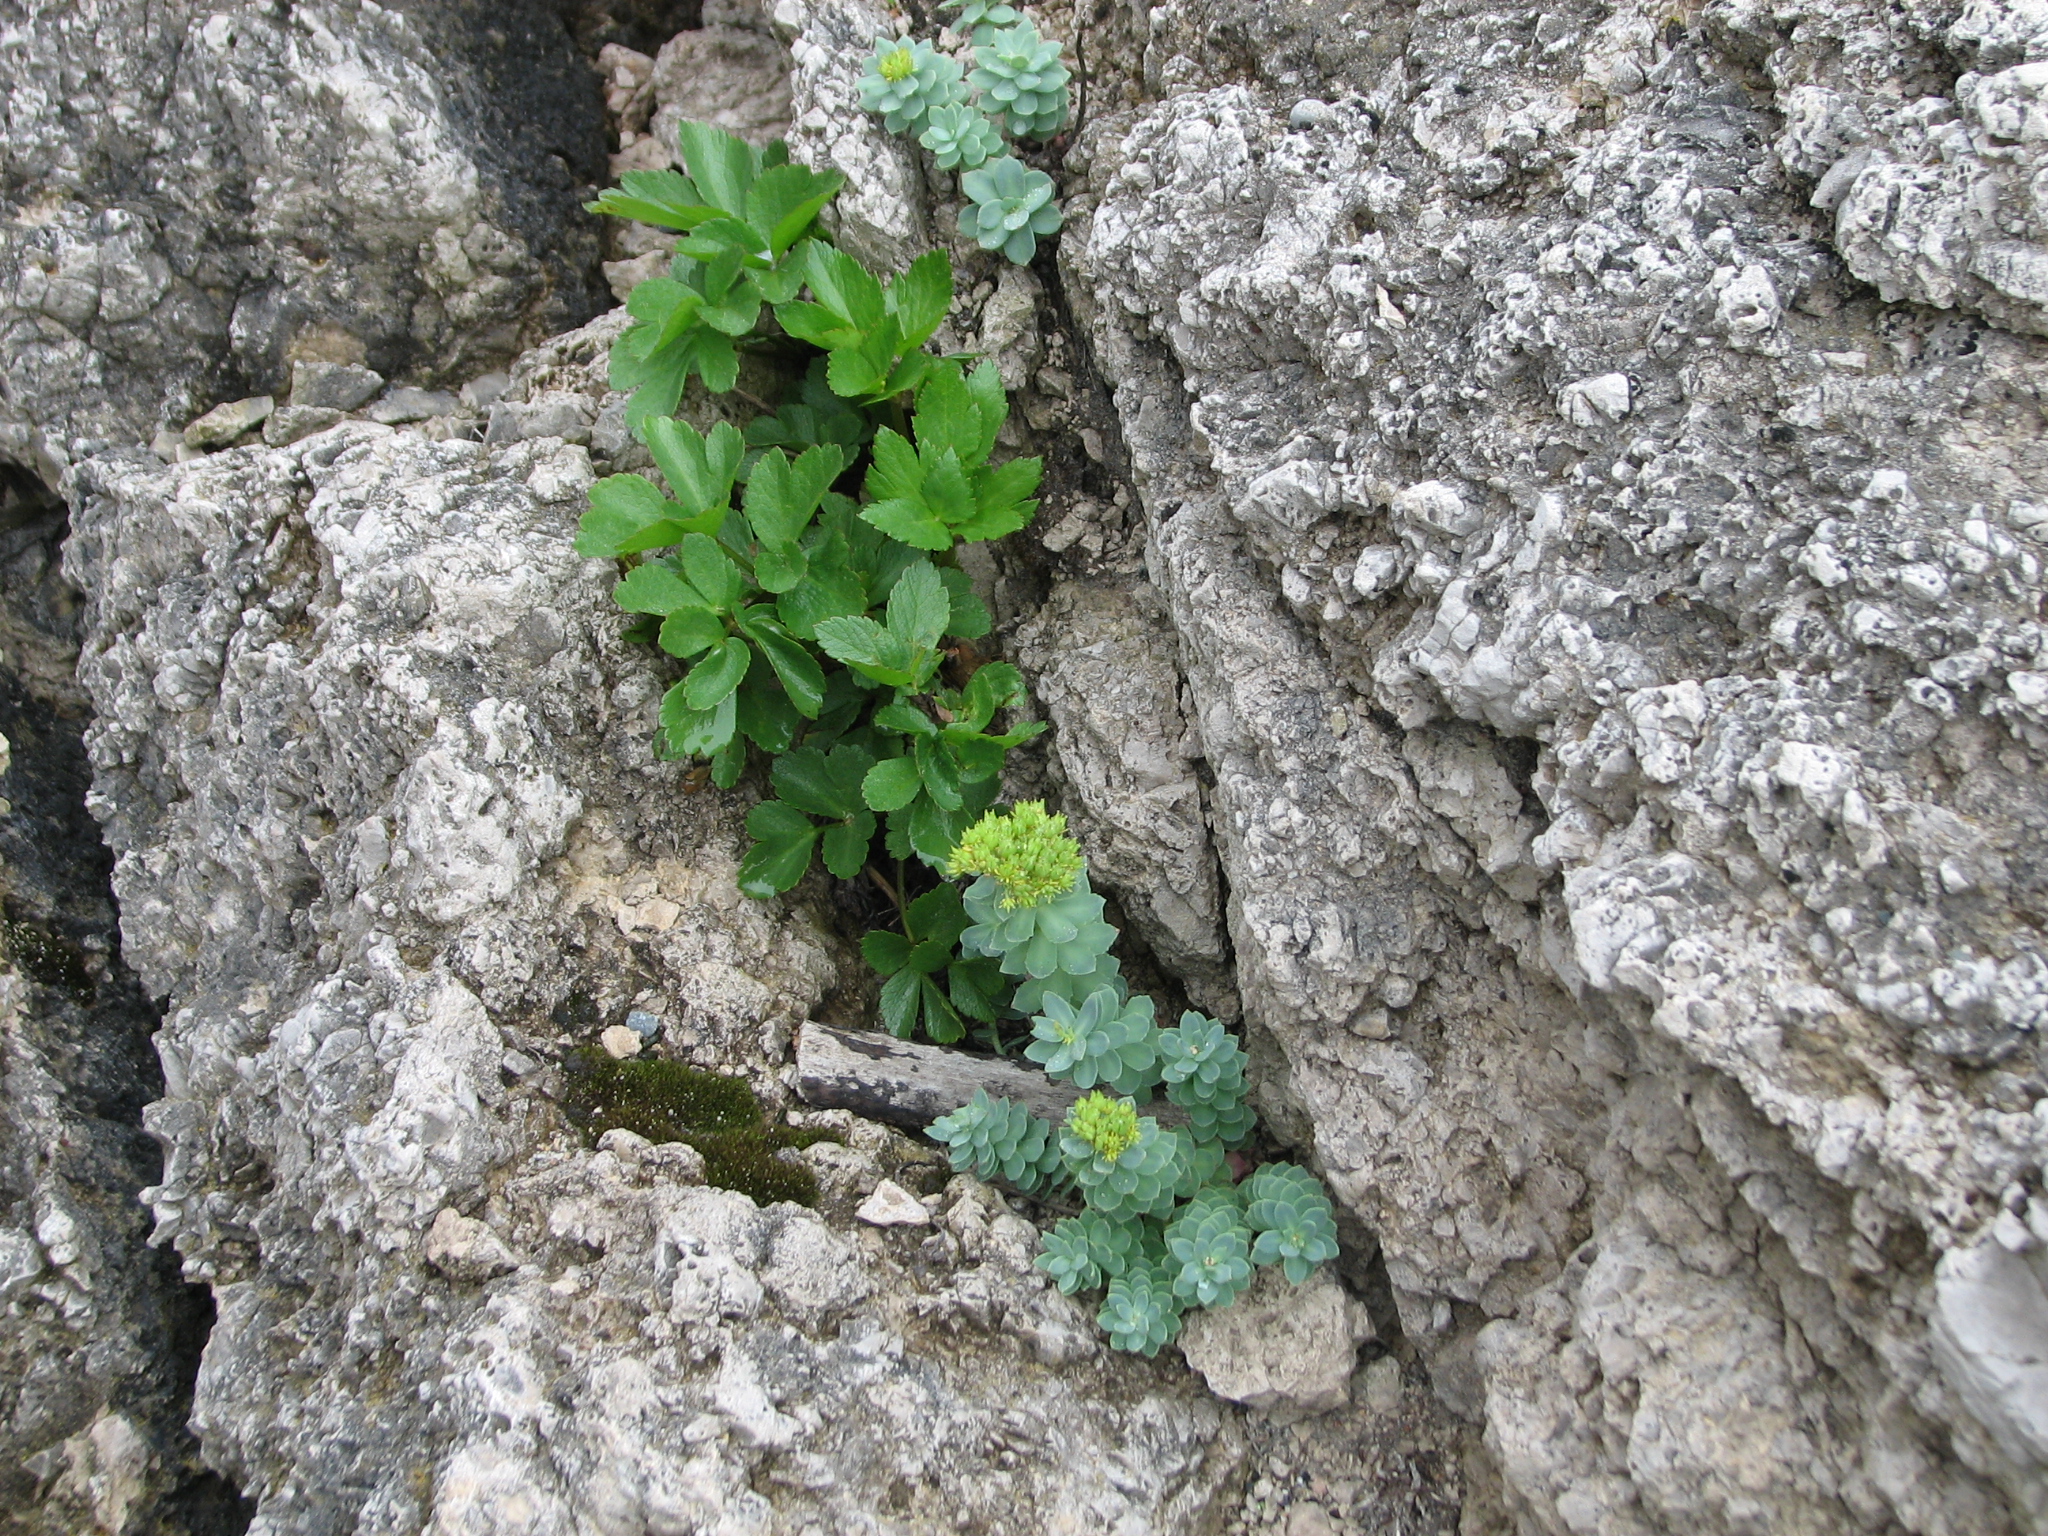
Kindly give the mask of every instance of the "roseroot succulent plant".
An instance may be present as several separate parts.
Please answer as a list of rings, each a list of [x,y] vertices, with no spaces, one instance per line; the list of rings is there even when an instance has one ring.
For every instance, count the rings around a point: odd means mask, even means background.
[[[1191,1148],[1182,1133],[1161,1128],[1152,1117],[1138,1117],[1133,1100],[1096,1093],[1087,1094],[1072,1107],[1058,1141],[1067,1172],[1073,1177],[1087,1205],[1109,1217],[1166,1215],[1173,1207],[1188,1174]]]
[[[1176,1298],[1207,1308],[1227,1305],[1251,1283],[1251,1235],[1233,1190],[1212,1188],[1199,1191],[1176,1215],[1165,1231],[1169,1273]]]
[[[946,170],[971,170],[1002,154],[1003,141],[995,125],[977,108],[962,103],[932,107],[918,141],[933,154],[939,167]]]
[[[1044,998],[1045,1014],[1033,1020],[1033,1041],[1024,1049],[1027,1058],[1039,1063],[1052,1078],[1070,1081],[1080,1088],[1091,1089],[1100,1084],[1116,1094],[1142,1096],[1158,1078],[1154,1068],[1157,1058],[1153,1000],[1148,997],[1120,998],[1114,989],[1104,988],[1088,996],[1078,1008],[1060,996]]]
[[[1101,918],[1103,899],[1091,891],[1084,873],[1065,894],[1033,906],[1004,911],[999,902],[1001,887],[986,875],[964,893],[963,904],[973,924],[961,934],[961,943],[968,952],[998,957],[1005,974],[1044,977],[1058,970],[1078,975],[1094,971],[1117,931]]]
[[[1288,1280],[1299,1285],[1319,1263],[1335,1258],[1338,1248],[1333,1208],[1319,1181],[1306,1171],[1291,1164],[1266,1164],[1253,1173],[1243,1188],[1246,1223],[1259,1234],[1252,1248],[1252,1259],[1259,1264],[1281,1263]]]
[[[1000,250],[1012,262],[1023,266],[1033,258],[1038,237],[1056,232],[1064,220],[1053,200],[1054,188],[1049,175],[1026,167],[1013,156],[1004,156],[962,176],[961,188],[971,202],[959,214],[959,228],[987,250]]]
[[[1110,1281],[1098,1321],[1109,1336],[1112,1348],[1152,1357],[1179,1333],[1181,1306],[1162,1270],[1149,1263],[1138,1263]]]
[[[979,875],[1001,887],[993,899],[1005,911],[1041,905],[1070,891],[1086,869],[1078,843],[1066,833],[1065,816],[1047,813],[1041,801],[1024,801],[1005,814],[991,813],[981,818],[958,840],[946,870],[952,877]]]
[[[960,64],[922,41],[878,38],[857,87],[863,108],[882,117],[889,131],[914,135],[922,131],[933,108],[963,103],[966,99]]]
[[[1029,19],[1021,19],[1011,25],[992,32],[974,51],[977,67],[967,76],[986,112],[1000,119],[1006,131],[1014,138],[1045,140],[1059,132],[1067,118],[1069,72],[1060,61],[1061,44],[1043,39]]]
[[[1063,1220],[1044,1236],[1036,1266],[1051,1275],[1064,1294],[1099,1287],[1143,1258],[1143,1229],[1134,1222],[1114,1220],[1093,1209]]]
[[[976,44],[986,43],[998,28],[1008,26],[1023,19],[1022,14],[1008,4],[992,3],[988,0],[944,0],[941,9],[959,12],[947,22],[954,30],[971,35]]]
[[[1214,1141],[1231,1149],[1245,1144],[1256,1126],[1256,1115],[1245,1102],[1244,1052],[1217,1021],[1188,1010],[1177,1028],[1158,1032],[1159,1069],[1169,1100],[1188,1112],[1191,1131],[1197,1142]]]
[[[979,1088],[970,1102],[930,1125],[927,1135],[947,1146],[953,1169],[987,1179],[1002,1178],[1026,1193],[1041,1188],[1059,1173],[1061,1154],[1052,1140],[1052,1127],[1033,1116],[1017,1101],[993,1097]]]

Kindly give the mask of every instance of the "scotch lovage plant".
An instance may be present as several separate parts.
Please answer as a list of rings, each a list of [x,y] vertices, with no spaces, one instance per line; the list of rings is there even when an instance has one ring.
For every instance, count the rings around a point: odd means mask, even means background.
[[[685,124],[678,138],[687,171],[630,171],[591,208],[679,232],[670,276],[640,283],[627,303],[634,322],[613,346],[610,373],[659,475],[615,474],[594,484],[576,549],[621,563],[616,602],[643,621],[635,633],[690,665],[660,703],[661,744],[670,756],[704,760],[711,782],[730,788],[756,751],[767,757],[774,796],[754,807],[740,887],[760,898],[790,889],[817,859],[842,880],[897,860],[897,880],[876,879],[900,908],[903,946],[871,945],[871,957],[894,984],[892,1024],[945,1041],[997,1016],[1000,972],[953,955],[952,896],[909,897],[901,860],[942,867],[969,823],[990,804],[1005,754],[1044,726],[998,727],[997,716],[1024,697],[1014,667],[974,664],[971,642],[987,634],[991,620],[956,561],[959,545],[1010,534],[1034,516],[1042,461],[996,455],[1008,404],[994,365],[924,350],[953,302],[953,274],[944,253],[928,252],[886,280],[829,245],[815,223],[844,180],[789,164],[782,144],[759,149],[703,124]],[[701,429],[674,416],[692,375],[715,395],[734,395],[743,352],[779,365],[790,386],[774,410]]]
[[[949,862],[950,874],[977,877],[963,899],[962,949],[1034,987],[1038,1008],[1026,1054],[1052,1077],[1088,1089],[1058,1127],[1039,1119],[1016,1102],[978,1091],[971,1102],[932,1124],[927,1134],[946,1146],[954,1169],[1003,1179],[1027,1193],[1072,1188],[1086,1207],[1045,1234],[1037,1263],[1067,1292],[1106,1290],[1098,1319],[1116,1349],[1152,1355],[1176,1336],[1186,1309],[1226,1307],[1251,1283],[1255,1267],[1274,1264],[1296,1285],[1338,1252],[1333,1207],[1315,1176],[1291,1163],[1267,1163],[1236,1184],[1226,1154],[1248,1143],[1257,1120],[1247,1103],[1243,1052],[1218,1022],[1189,1010],[1174,1029],[1158,1028],[1151,999],[1131,996],[1106,951],[1116,935],[1087,886],[1085,864],[1059,817],[1028,801],[1007,815],[990,813],[968,830]],[[1186,1113],[1188,1129],[1166,1128],[1139,1109],[1158,1088]]]

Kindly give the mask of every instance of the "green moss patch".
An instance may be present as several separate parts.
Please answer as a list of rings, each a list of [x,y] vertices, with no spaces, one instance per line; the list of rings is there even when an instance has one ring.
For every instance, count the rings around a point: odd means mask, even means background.
[[[656,1143],[685,1141],[704,1157],[706,1183],[744,1193],[762,1205],[785,1200],[811,1206],[817,1203],[818,1188],[811,1170],[777,1159],[776,1152],[837,1137],[769,1122],[745,1081],[659,1058],[616,1060],[600,1049],[584,1048],[571,1053],[564,1063],[567,1073],[566,1110],[592,1143],[610,1129],[625,1129]]]

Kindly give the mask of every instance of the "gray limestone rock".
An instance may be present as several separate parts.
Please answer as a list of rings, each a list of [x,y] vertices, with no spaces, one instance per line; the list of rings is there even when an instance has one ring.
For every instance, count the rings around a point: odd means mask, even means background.
[[[1320,1269],[1299,1286],[1289,1283],[1276,1266],[1259,1270],[1252,1285],[1225,1309],[1189,1312],[1177,1343],[1182,1354],[1218,1396],[1254,1408],[1283,1423],[1345,1407],[1357,1348],[1374,1334],[1364,1307],[1351,1297],[1328,1269]]]
[[[609,567],[571,549],[590,457],[553,434],[486,446],[355,422],[302,444],[166,466],[114,455],[85,466],[69,569],[92,591],[82,676],[96,701],[94,806],[115,849],[126,953],[170,1009],[159,1042],[168,1085],[146,1116],[168,1159],[148,1198],[159,1232],[218,1300],[192,1416],[208,1455],[257,1505],[265,1530],[495,1531],[516,1502],[534,1532],[582,1531],[595,1516],[653,1529],[855,1530],[883,1509],[911,1530],[1104,1522],[1160,1531],[1199,1530],[1243,1461],[1234,1422],[1191,1378],[1101,1356],[1091,1319],[1030,1265],[1036,1232],[984,1187],[956,1180],[947,1210],[953,1255],[934,1271],[914,1232],[864,1229],[841,1204],[822,1215],[706,1186],[695,1154],[614,1131],[592,1150],[556,1107],[576,1051],[636,1013],[658,1020],[649,1050],[747,1076],[771,1110],[787,1100],[780,1072],[793,1028],[834,984],[849,956],[805,904],[751,902],[734,887],[745,800],[684,789],[684,767],[653,755],[654,706],[668,678],[659,654],[620,642]],[[567,337],[515,368],[510,394],[558,396],[602,368],[602,333]]]
[[[182,422],[219,399],[284,391],[294,361],[366,364],[387,376],[459,379],[589,315],[600,297],[595,221],[579,211],[579,189],[604,177],[602,96],[555,8],[536,0],[386,8],[322,0],[293,6],[16,0],[0,10],[9,85],[8,131],[0,140],[0,403],[0,453],[56,481],[63,466],[103,442],[146,442],[160,420]]]
[[[328,408],[343,412],[355,410],[377,396],[384,388],[386,379],[374,370],[358,366],[315,360],[294,361],[291,372],[290,403],[296,407]]]

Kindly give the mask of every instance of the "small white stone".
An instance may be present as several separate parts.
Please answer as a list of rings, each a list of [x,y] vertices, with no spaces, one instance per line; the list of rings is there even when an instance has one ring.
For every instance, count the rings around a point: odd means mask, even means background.
[[[893,1181],[885,1179],[878,1183],[872,1194],[861,1204],[856,1213],[859,1220],[874,1226],[925,1226],[931,1223],[931,1214],[921,1201]]]
[[[1620,372],[1569,382],[1559,394],[1559,412],[1575,426],[1592,427],[1618,421],[1629,413],[1632,406],[1632,388],[1628,377]]]
[[[638,1031],[624,1025],[614,1025],[606,1028],[600,1036],[600,1043],[608,1054],[618,1059],[627,1059],[637,1056],[643,1048],[643,1038]]]

